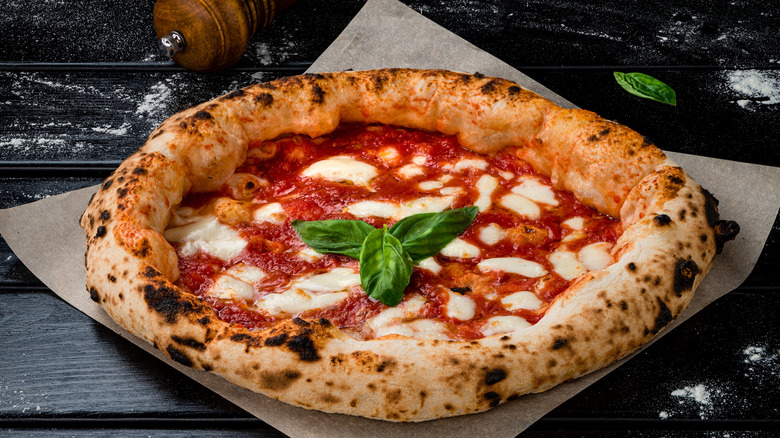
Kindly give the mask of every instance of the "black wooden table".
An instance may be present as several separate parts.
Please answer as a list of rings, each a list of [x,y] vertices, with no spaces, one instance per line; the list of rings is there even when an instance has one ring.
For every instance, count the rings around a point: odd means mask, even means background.
[[[403,0],[410,7],[507,62],[578,105],[633,127],[667,150],[776,166],[780,165],[780,7],[761,0],[705,0],[577,2],[573,0],[487,1],[443,1]],[[252,41],[244,58],[233,69],[209,76],[187,72],[157,54],[151,16],[153,0],[0,0],[0,209],[99,183],[165,118],[192,105],[255,82],[303,72],[335,38],[364,3],[350,0],[300,0]],[[22,265],[4,241],[0,244],[0,436],[282,436],[279,432],[157,361],[57,298]],[[780,425],[780,338],[777,315],[780,311],[780,222],[776,222],[756,269],[741,287],[712,304],[625,365],[547,415],[522,436],[723,436],[738,437],[777,436]],[[641,100],[620,90],[612,76],[613,70],[648,72],[676,88],[679,105],[672,107]],[[746,196],[761,196],[760,188]]]

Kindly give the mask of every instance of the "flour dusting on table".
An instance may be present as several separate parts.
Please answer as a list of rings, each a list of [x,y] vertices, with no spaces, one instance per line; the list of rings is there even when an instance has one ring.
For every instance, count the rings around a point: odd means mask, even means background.
[[[780,72],[772,70],[734,70],[726,73],[726,81],[733,92],[736,93],[736,103],[743,108],[751,110],[760,105],[774,105],[780,103]]]

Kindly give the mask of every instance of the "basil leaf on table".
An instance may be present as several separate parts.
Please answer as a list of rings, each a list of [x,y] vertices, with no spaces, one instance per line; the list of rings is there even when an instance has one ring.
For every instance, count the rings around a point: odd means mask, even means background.
[[[367,223],[359,220],[337,220],[307,221],[295,220],[290,223],[298,234],[302,241],[316,251],[322,253],[329,253],[345,255],[356,259],[360,257],[361,248],[366,237],[376,229]]]
[[[641,73],[635,72],[631,73],[613,72],[615,79],[622,88],[633,95],[671,105],[676,106],[676,93],[672,88],[654,77]]]
[[[359,258],[360,266],[360,275],[362,287],[369,296],[391,307],[398,305],[402,299],[405,288],[409,284],[413,268],[413,262],[402,246],[401,242],[385,228],[379,228],[371,232],[364,240]]]
[[[467,228],[472,223],[478,212],[478,207],[471,207],[449,210],[438,213],[423,213],[410,216],[399,221],[390,228],[389,232],[398,239],[413,261],[420,261],[436,254]]]

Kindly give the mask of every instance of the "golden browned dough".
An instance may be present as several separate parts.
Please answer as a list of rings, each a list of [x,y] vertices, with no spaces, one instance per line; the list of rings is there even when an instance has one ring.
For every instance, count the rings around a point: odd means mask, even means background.
[[[131,333],[152,343],[180,364],[218,373],[232,382],[274,398],[306,408],[395,421],[416,421],[479,412],[524,394],[542,391],[610,364],[642,346],[684,310],[711,265],[722,237],[714,229],[727,229],[718,218],[715,200],[638,133],[586,111],[561,108],[507,80],[451,72],[395,69],[296,76],[246,88],[174,115],[155,130],[142,148],[129,158],[104,182],[80,221],[87,234],[87,288],[92,298]],[[522,331],[465,342],[409,339],[398,335],[367,341],[351,339],[327,321],[288,320],[266,330],[252,331],[220,321],[208,305],[174,285],[178,276],[176,252],[162,236],[171,212],[187,193],[215,189],[227,182],[239,199],[250,199],[257,179],[233,173],[245,158],[248,143],[294,133],[315,137],[332,131],[342,122],[378,123],[425,129],[455,135],[464,147],[485,155],[508,146],[521,146],[517,155],[553,181],[554,187],[572,192],[580,201],[621,220],[625,231],[613,249],[614,265],[582,275],[555,301],[536,325]],[[248,220],[240,202],[232,201],[215,206],[227,223]],[[516,234],[518,239],[534,239],[530,231]]]

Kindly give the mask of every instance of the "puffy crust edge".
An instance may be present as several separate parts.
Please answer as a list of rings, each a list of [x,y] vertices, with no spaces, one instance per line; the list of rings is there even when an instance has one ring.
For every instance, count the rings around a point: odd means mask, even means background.
[[[638,133],[586,111],[563,109],[507,80],[443,71],[393,69],[296,76],[245,88],[177,114],[158,127],[140,150],[125,161],[101,186],[80,221],[87,235],[87,287],[91,296],[121,325],[185,365],[214,372],[239,385],[301,407],[395,421],[419,421],[483,411],[524,394],[539,392],[612,363],[643,345],[685,309],[724,239],[722,229],[734,229],[718,219],[717,202]],[[288,132],[316,136],[332,131],[341,122],[384,123],[456,134],[462,145],[479,153],[490,153],[511,145],[522,146],[517,155],[552,180],[556,188],[570,191],[583,202],[622,220],[625,231],[613,250],[615,263],[603,270],[582,275],[553,303],[542,321],[524,331],[467,342],[423,341],[399,337],[365,341],[351,339],[327,321],[290,320],[263,331],[251,331],[220,321],[211,308],[173,284],[178,277],[176,252],[161,236],[171,209],[189,192],[213,190],[221,185],[244,159],[249,140],[273,139]]]

